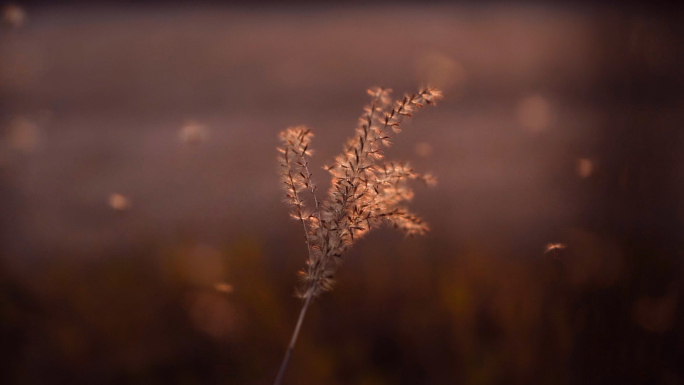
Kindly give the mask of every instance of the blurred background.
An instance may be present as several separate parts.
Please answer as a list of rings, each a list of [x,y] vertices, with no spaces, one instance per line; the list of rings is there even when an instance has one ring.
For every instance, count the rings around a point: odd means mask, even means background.
[[[388,159],[409,159],[417,170],[435,173],[440,183],[432,189],[418,187],[411,207],[431,225],[431,233],[412,240],[390,229],[375,230],[348,252],[335,290],[312,304],[285,380],[286,384],[684,384],[683,236],[684,152],[684,14],[680,8],[593,6],[589,3],[512,3],[325,5],[191,5],[180,3],[33,4],[2,4],[0,52],[0,384],[272,384],[302,303],[294,297],[297,270],[303,267],[306,251],[300,225],[289,219],[276,171],[277,132],[291,125],[308,124],[315,133],[314,178],[323,194],[330,182],[321,167],[339,153],[368,100],[365,89],[377,85],[393,88],[397,97],[427,83],[444,89],[444,101],[417,114],[387,152]]]

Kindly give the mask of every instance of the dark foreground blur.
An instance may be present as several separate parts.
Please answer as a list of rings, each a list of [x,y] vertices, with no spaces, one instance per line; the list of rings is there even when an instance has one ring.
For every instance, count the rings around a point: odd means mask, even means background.
[[[292,384],[684,384],[684,327],[682,246],[684,177],[683,14],[672,10],[511,6],[413,6],[360,8],[77,7],[4,8],[0,50],[0,384],[269,384],[274,378],[301,305],[292,295],[305,253],[301,230],[288,216],[275,172],[276,133],[289,125],[308,124],[315,130],[315,169],[332,159],[354,128],[371,85],[391,87],[399,94],[429,83],[444,89],[445,101],[418,114],[387,153],[391,159],[412,159],[416,169],[435,172],[441,182],[433,189],[418,189],[412,208],[432,225],[428,236],[409,240],[386,228],[369,234],[346,257],[336,290],[312,305],[285,381]],[[323,170],[314,174],[323,192],[328,185]],[[544,252],[548,243],[562,243],[566,248]]]

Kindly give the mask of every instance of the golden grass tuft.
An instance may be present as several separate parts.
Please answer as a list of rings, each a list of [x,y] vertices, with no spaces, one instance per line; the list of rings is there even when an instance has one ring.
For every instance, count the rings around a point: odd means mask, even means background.
[[[300,272],[303,283],[299,293],[305,301],[275,384],[280,384],[308,307],[314,297],[333,288],[335,274],[341,263],[344,252],[358,239],[374,228],[385,222],[403,231],[408,235],[418,235],[426,232],[429,228],[420,218],[408,211],[404,204],[412,199],[413,191],[409,186],[409,181],[418,180],[432,186],[436,181],[433,176],[417,174],[406,162],[383,161],[383,149],[389,146],[393,135],[399,133],[405,119],[424,106],[433,104],[442,97],[441,92],[433,88],[425,88],[416,93],[392,102],[389,96],[392,90],[375,87],[368,90],[372,102],[365,107],[354,134],[347,142],[342,153],[335,158],[333,163],[325,168],[331,175],[331,186],[324,201],[318,202],[316,186],[313,182],[308,160],[312,153],[309,147],[313,136],[310,129],[304,126],[290,127],[280,133],[279,161],[281,178],[286,194],[286,201],[291,207],[291,215],[303,225],[308,252],[307,267]],[[311,195],[313,203],[308,205],[304,199],[304,195]]]

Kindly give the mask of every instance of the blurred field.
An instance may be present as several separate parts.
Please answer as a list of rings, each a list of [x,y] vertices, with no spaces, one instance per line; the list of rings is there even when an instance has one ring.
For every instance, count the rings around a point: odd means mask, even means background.
[[[0,213],[0,384],[268,384],[273,381],[301,304],[293,297],[297,270],[303,266],[305,249],[300,226],[289,219],[276,172],[277,132],[290,125],[306,124],[314,129],[314,176],[323,192],[329,184],[322,166],[337,154],[367,102],[365,89],[376,84],[394,89],[397,96],[428,83],[444,89],[444,102],[418,113],[386,155],[392,159],[410,159],[418,170],[434,172],[440,182],[434,189],[418,189],[412,206],[433,228],[425,238],[407,239],[389,229],[372,232],[347,255],[336,290],[312,305],[285,381],[290,384],[684,384],[684,330],[682,244],[684,177],[684,64],[682,12],[674,10],[490,5],[475,6],[261,7],[160,6],[41,6],[5,9],[0,32]],[[567,244],[566,249],[544,253],[547,243]]]

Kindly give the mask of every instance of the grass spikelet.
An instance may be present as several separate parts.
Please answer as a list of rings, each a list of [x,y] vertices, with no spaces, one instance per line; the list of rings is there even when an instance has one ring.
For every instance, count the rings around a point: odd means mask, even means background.
[[[390,145],[392,136],[400,132],[402,123],[422,107],[436,103],[442,96],[439,90],[427,88],[392,102],[389,96],[392,90],[375,87],[367,90],[372,100],[364,109],[353,136],[344,145],[343,150],[326,169],[331,174],[331,186],[324,201],[319,203],[308,165],[308,157],[312,156],[309,147],[313,135],[309,129],[303,126],[291,127],[280,133],[279,159],[281,179],[285,189],[286,201],[292,208],[291,216],[300,221],[304,229],[308,253],[306,268],[299,273],[303,283],[299,292],[304,301],[296,327],[275,384],[280,384],[299,333],[304,316],[313,298],[333,289],[335,274],[342,262],[343,253],[356,241],[373,228],[380,226],[384,222],[403,231],[408,235],[420,235],[428,231],[428,226],[418,217],[408,211],[403,205],[412,199],[413,191],[409,185],[410,181],[417,180],[433,186],[437,179],[428,174],[422,175],[417,173],[405,162],[383,161],[383,149]],[[305,190],[313,197],[313,205],[307,205],[303,198]]]

